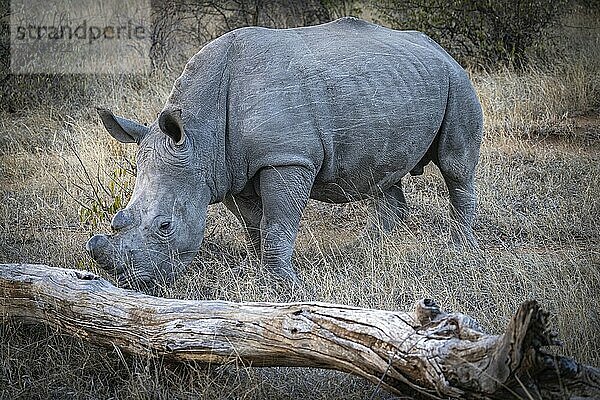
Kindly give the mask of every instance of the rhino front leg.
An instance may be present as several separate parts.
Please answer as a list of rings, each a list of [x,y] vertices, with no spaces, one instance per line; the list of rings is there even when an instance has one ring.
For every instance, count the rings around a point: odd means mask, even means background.
[[[315,174],[305,167],[293,166],[263,168],[260,173],[260,193],[263,209],[261,224],[262,244],[262,262],[270,271],[282,278],[298,283],[299,281],[291,263],[291,258],[294,244],[298,231],[300,219],[309,197]]]
[[[256,256],[260,258],[261,252],[261,240],[260,225],[262,217],[262,203],[260,197],[252,190],[252,194],[242,194],[234,196],[228,196],[222,201],[231,213],[232,212],[243,225],[249,240],[252,249]]]

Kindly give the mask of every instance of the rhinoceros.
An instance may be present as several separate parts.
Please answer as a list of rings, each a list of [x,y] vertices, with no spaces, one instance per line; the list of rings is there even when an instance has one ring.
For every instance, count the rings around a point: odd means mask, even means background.
[[[137,174],[133,194],[125,209],[117,212],[112,221],[112,235],[94,235],[85,246],[99,265],[116,273],[122,285],[139,284],[154,287],[158,280],[173,281],[193,259],[202,243],[208,206],[221,201],[244,225],[253,249],[261,256],[262,263],[277,276],[297,280],[290,260],[302,213],[309,198],[338,204],[368,198],[374,199],[382,228],[390,231],[408,210],[400,181],[407,173],[420,174],[431,160],[441,171],[449,192],[451,214],[456,222],[452,240],[469,245],[477,245],[471,228],[476,208],[474,178],[482,136],[482,108],[465,70],[427,35],[413,31],[397,31],[354,18],[345,18],[317,26],[286,29],[251,27],[234,30],[210,42],[189,60],[156,120],[149,127],[115,115],[105,109],[98,109],[103,125],[114,138],[125,143],[137,143]]]

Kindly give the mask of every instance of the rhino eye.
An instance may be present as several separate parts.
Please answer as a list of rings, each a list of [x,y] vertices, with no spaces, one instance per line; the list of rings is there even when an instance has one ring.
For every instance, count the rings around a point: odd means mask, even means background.
[[[159,226],[160,231],[164,232],[162,233],[167,233],[171,231],[171,227],[172,225],[171,221],[163,221]]]

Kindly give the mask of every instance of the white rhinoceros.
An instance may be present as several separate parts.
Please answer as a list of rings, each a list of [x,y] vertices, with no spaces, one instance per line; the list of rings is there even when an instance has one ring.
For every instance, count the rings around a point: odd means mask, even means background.
[[[476,244],[471,227],[476,207],[474,177],[482,136],[482,110],[466,72],[438,45],[423,33],[397,31],[352,18],[344,18],[324,25],[291,29],[244,28],[232,31],[206,45],[186,64],[157,120],[148,127],[99,109],[99,113],[107,131],[119,141],[138,144],[136,185],[128,206],[113,217],[113,235],[97,235],[90,239],[86,248],[100,265],[116,272],[123,284],[153,285],[157,279],[172,280],[192,260],[202,242],[208,205],[222,201],[242,222],[254,247],[270,271],[287,278],[297,279],[290,260],[301,216],[309,198],[336,203],[375,197],[382,226],[389,231],[407,210],[400,179],[408,173],[419,174],[431,160],[441,171],[449,191],[451,211],[458,227],[453,240]]]

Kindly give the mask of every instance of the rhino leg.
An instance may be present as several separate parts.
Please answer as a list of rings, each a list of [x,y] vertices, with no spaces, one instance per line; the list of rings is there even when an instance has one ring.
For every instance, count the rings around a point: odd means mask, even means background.
[[[477,242],[473,233],[472,226],[476,211],[477,204],[473,179],[468,179],[458,182],[450,178],[443,174],[449,192],[450,204],[450,214],[456,226],[452,228],[452,241],[456,247],[460,249],[465,245],[470,248],[477,248]]]
[[[393,231],[397,224],[399,222],[407,218],[408,212],[408,207],[402,188],[401,182],[398,183],[383,191],[381,196],[376,199],[375,212],[378,226],[372,226],[368,229],[373,230],[381,229],[385,232],[389,232]]]
[[[261,224],[262,242],[262,263],[271,271],[282,278],[290,280],[295,283],[300,283],[291,263],[293,247],[297,234],[301,216],[308,200],[315,174],[307,168],[296,166],[285,166],[283,167],[271,167],[262,169],[260,173],[260,193],[263,209]]]
[[[445,153],[440,159],[438,164],[449,192],[450,208],[450,216],[454,223],[451,229],[452,242],[456,248],[460,250],[464,247],[476,249],[478,245],[473,232],[472,227],[476,212],[477,204],[474,181],[475,167],[477,163],[477,155],[471,159],[465,156],[469,153],[461,153],[460,161],[451,154]]]
[[[244,227],[252,249],[257,257],[260,257],[261,251],[261,240],[260,225],[262,217],[262,205],[260,197],[254,193],[250,195],[244,194],[236,196],[228,196],[222,201],[228,210],[234,214]]]
[[[445,116],[439,135],[436,163],[442,174],[449,192],[451,216],[456,223],[452,230],[452,239],[456,247],[460,249],[465,245],[472,248],[477,248],[477,242],[473,233],[472,226],[476,211],[477,204],[474,184],[475,170],[478,162],[483,126],[482,111],[475,93],[470,84],[465,84],[450,91]]]

